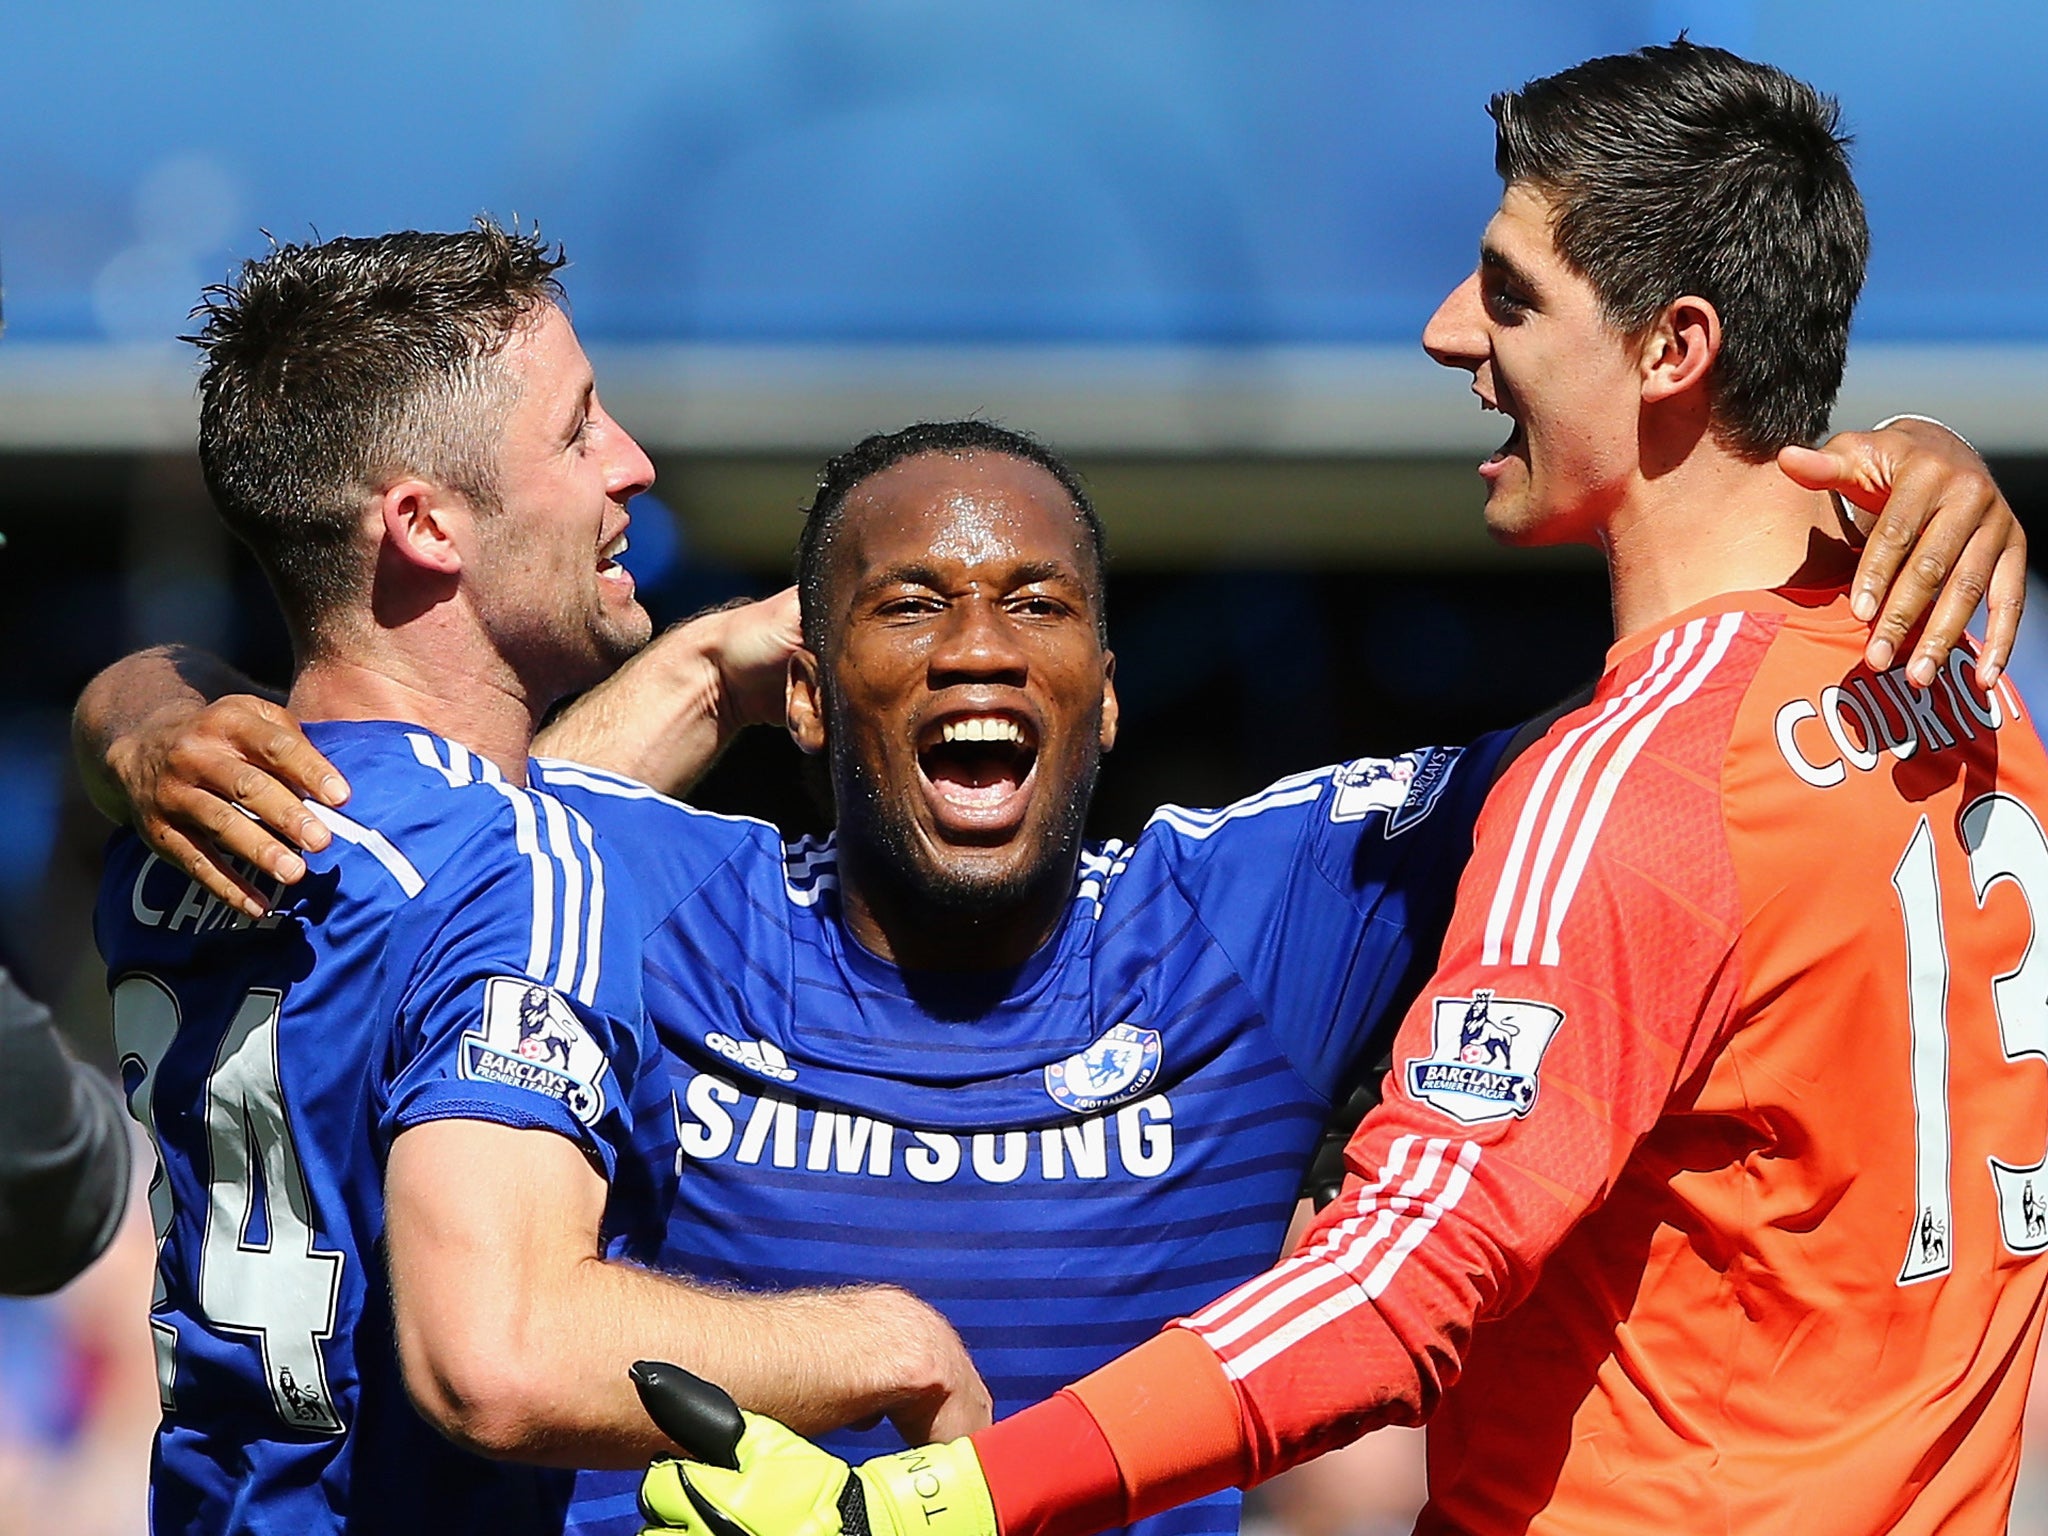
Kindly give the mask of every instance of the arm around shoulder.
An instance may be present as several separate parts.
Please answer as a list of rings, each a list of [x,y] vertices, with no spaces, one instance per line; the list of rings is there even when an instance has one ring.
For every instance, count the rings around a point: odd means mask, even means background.
[[[73,752],[87,794],[108,819],[131,824],[150,847],[230,905],[254,918],[268,906],[241,866],[261,870],[279,882],[292,883],[306,872],[297,850],[318,851],[330,842],[328,830],[303,804],[305,798],[338,807],[349,796],[346,782],[314,747],[279,701],[217,657],[187,647],[159,647],[127,656],[96,675],[81,695],[73,714]]]
[[[537,755],[566,759],[626,775],[676,796],[686,792],[712,765],[732,738],[748,724],[780,722],[788,657],[800,642],[796,600],[792,589],[765,600],[716,608],[668,630],[606,681],[591,690],[542,731],[534,746]]]

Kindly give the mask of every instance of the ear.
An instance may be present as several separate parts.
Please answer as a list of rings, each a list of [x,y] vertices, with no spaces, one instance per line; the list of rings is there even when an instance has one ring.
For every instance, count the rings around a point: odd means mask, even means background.
[[[1104,658],[1103,696],[1099,736],[1099,744],[1103,751],[1110,751],[1115,745],[1120,715],[1120,708],[1114,684],[1115,660],[1114,654],[1106,652]]]
[[[378,496],[376,504],[380,534],[385,547],[407,564],[443,576],[455,576],[462,570],[461,538],[468,533],[470,514],[465,503],[442,487],[417,479],[405,479],[390,485]]]
[[[806,754],[815,755],[823,751],[826,743],[825,713],[822,696],[822,671],[816,654],[800,646],[790,654],[786,678],[785,705],[786,725],[797,746]]]
[[[1718,314],[1711,302],[1694,295],[1684,295],[1666,307],[1644,339],[1641,358],[1644,403],[1659,403],[1702,385],[1721,348],[1722,332]]]

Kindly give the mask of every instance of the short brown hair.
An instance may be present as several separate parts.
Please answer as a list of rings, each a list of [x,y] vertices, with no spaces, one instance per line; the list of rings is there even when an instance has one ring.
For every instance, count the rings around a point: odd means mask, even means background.
[[[200,454],[208,485],[227,524],[249,545],[268,572],[297,640],[313,646],[337,607],[361,595],[369,573],[355,538],[367,496],[408,472],[450,486],[485,508],[496,505],[496,436],[512,397],[509,380],[494,361],[510,336],[542,307],[563,301],[556,273],[565,259],[537,238],[480,218],[473,230],[455,233],[409,231],[275,248],[208,291],[192,314],[202,322],[191,340],[206,356],[200,380]]]
[[[1638,335],[1675,299],[1692,293],[1714,304],[1723,323],[1723,346],[1708,379],[1715,431],[1732,449],[1760,462],[1788,443],[1816,441],[1825,432],[1844,370],[1850,318],[1864,278],[1869,234],[1835,101],[1781,70],[1681,39],[1672,44],[1591,60],[1492,99],[1497,169],[1504,182],[1528,184],[1552,201],[1556,251],[1594,288],[1612,325]]]

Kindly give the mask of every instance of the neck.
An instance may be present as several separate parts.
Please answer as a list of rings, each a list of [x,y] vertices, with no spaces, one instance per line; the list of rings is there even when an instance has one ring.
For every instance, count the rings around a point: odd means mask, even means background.
[[[1616,638],[1637,634],[1692,606],[1725,593],[1798,585],[1827,585],[1846,582],[1854,569],[1855,552],[1843,541],[1830,497],[1798,487],[1771,461],[1748,463],[1703,435],[1682,459],[1656,475],[1643,477],[1599,529],[1599,539],[1608,563]]]
[[[415,724],[462,745],[493,763],[509,782],[524,785],[530,743],[547,703],[521,687],[505,662],[485,646],[428,647],[431,656],[385,632],[381,638],[356,647],[341,647],[313,654],[296,672],[288,707],[303,720],[394,720]]]
[[[1052,937],[1071,898],[1078,865],[1078,849],[1016,899],[988,911],[965,911],[930,900],[896,875],[881,854],[841,835],[838,852],[841,904],[847,929],[865,949],[907,971],[1007,971],[1023,964]]]

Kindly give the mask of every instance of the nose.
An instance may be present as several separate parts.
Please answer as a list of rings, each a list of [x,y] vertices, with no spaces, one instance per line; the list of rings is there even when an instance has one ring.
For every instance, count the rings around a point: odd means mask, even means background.
[[[964,682],[1023,684],[1029,672],[1028,659],[999,603],[977,592],[971,592],[949,605],[947,618],[928,657],[929,681],[933,688]]]
[[[1476,369],[1488,354],[1478,274],[1473,272],[1443,300],[1426,325],[1422,337],[1422,345],[1433,360],[1444,366]]]
[[[635,439],[614,419],[607,417],[612,450],[607,460],[607,491],[613,501],[622,503],[650,489],[657,478],[651,461]]]

